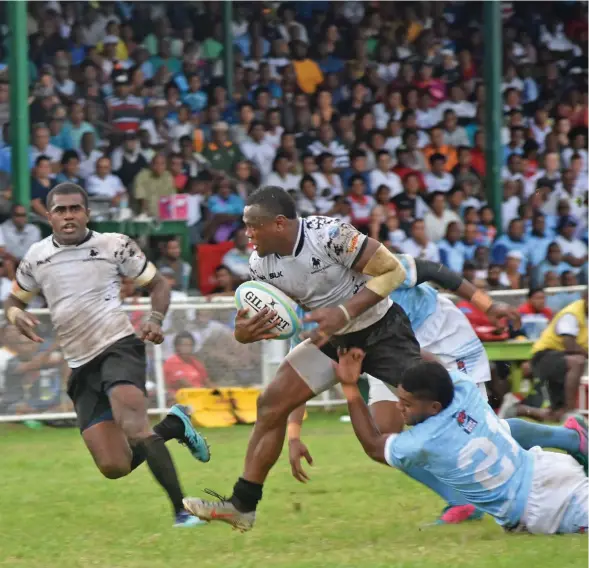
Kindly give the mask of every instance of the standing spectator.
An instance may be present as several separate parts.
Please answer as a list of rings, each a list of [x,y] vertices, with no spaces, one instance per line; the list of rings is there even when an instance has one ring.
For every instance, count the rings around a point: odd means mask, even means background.
[[[1,236],[4,242],[3,246],[4,250],[4,258],[11,261],[16,267],[24,256],[29,248],[35,243],[41,240],[41,232],[37,226],[27,222],[27,212],[24,206],[16,204],[12,206],[9,219],[0,225],[1,231]]]
[[[135,200],[137,201],[139,212],[152,217],[159,217],[159,202],[162,197],[168,196],[176,194],[176,190],[173,177],[166,169],[166,158],[164,154],[158,153],[153,157],[150,167],[142,170],[135,179],[135,186],[133,191]]]
[[[192,270],[189,264],[183,261],[181,257],[181,248],[179,239],[174,238],[167,241],[164,246],[162,256],[157,263],[157,267],[161,270],[165,268],[173,271],[175,285],[172,289],[183,292],[187,292],[190,284],[190,279]]]
[[[426,234],[424,221],[420,219],[415,219],[411,225],[410,236],[402,245],[403,252],[417,258],[434,262],[440,262],[440,256],[438,246],[429,240]]]
[[[234,239],[234,247],[223,256],[222,263],[232,274],[236,282],[244,282],[250,278],[249,265],[249,259],[251,255],[251,250],[249,246],[249,240],[244,229],[240,228],[235,232]]]

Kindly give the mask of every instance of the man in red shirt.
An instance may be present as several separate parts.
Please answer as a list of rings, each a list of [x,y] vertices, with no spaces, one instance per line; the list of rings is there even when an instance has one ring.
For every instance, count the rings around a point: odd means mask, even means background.
[[[183,388],[194,388],[211,387],[210,382],[206,368],[194,355],[195,342],[193,336],[188,332],[182,332],[177,334],[174,340],[174,344],[175,354],[169,357],[164,363],[163,368],[166,386],[168,391],[175,394],[179,390]]]
[[[528,301],[518,307],[518,312],[523,315],[544,315],[549,322],[553,316],[552,310],[546,306],[546,298],[544,290],[541,288],[530,288],[528,295]]]

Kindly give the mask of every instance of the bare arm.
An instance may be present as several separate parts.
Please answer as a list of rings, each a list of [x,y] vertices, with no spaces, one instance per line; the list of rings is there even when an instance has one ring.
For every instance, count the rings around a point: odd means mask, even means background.
[[[572,355],[576,355],[578,354],[583,355],[586,359],[588,356],[588,351],[582,347],[577,343],[576,337],[569,335],[561,335],[564,345],[566,354]]]
[[[153,278],[145,287],[150,293],[152,311],[166,316],[169,307],[171,295],[171,290],[168,283],[158,270]]]
[[[15,325],[21,334],[33,341],[41,344],[44,340],[34,331],[39,322],[37,318],[25,311],[28,299],[32,298],[34,294],[24,291],[14,280],[13,285],[13,291],[4,302],[4,309],[6,317],[11,324]]]

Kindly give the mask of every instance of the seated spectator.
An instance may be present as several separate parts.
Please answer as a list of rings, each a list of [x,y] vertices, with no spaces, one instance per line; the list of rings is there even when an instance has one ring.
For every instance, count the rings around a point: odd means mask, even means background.
[[[349,191],[347,197],[351,205],[352,217],[352,221],[353,225],[363,232],[367,232],[370,224],[371,213],[376,203],[373,197],[367,194],[364,178],[359,174],[354,174],[349,181]]]
[[[587,244],[575,237],[577,226],[577,222],[572,216],[568,215],[560,218],[558,229],[558,235],[554,240],[561,248],[563,260],[572,266],[573,272],[578,273],[583,265],[587,264],[588,256]]]
[[[373,189],[370,184],[370,174],[367,170],[367,158],[365,150],[357,149],[350,154],[350,167],[344,170],[341,174],[342,183],[345,187],[350,188],[352,178],[359,176],[362,178],[365,187],[366,193],[371,194]]]
[[[156,265],[161,272],[164,268],[171,269],[174,273],[175,284],[173,287],[174,290],[187,292],[190,286],[190,279],[192,270],[189,264],[181,259],[181,247],[179,239],[174,238],[167,241],[164,245],[161,258],[157,261]]]
[[[491,250],[492,263],[503,265],[505,263],[508,252],[512,251],[516,251],[521,254],[520,271],[522,275],[526,273],[528,262],[528,258],[529,250],[524,238],[524,225],[522,219],[516,218],[509,222],[508,233],[501,236],[495,241]]]
[[[427,165],[424,157],[419,147],[419,138],[415,129],[405,129],[403,136],[403,145],[405,146],[407,154],[405,163],[411,168],[422,173],[427,170]]]
[[[428,192],[439,191],[445,193],[449,191],[454,185],[454,177],[445,170],[445,157],[441,154],[437,153],[430,156],[430,171],[424,175],[425,182]]]
[[[523,253],[517,250],[511,250],[506,254],[505,271],[501,276],[501,282],[508,288],[514,290],[522,289],[527,287],[527,278],[521,273],[521,266],[524,261],[524,257]]]
[[[429,240],[426,234],[424,221],[420,219],[416,219],[411,223],[410,237],[402,243],[402,248],[403,252],[417,258],[434,262],[440,262],[440,256],[438,246]]]
[[[482,245],[489,247],[491,247],[497,233],[497,229],[494,223],[494,214],[493,210],[490,206],[484,205],[479,211],[480,223],[477,228],[477,242]]]
[[[417,176],[418,186],[418,190],[425,190],[426,188],[424,178],[421,172],[410,165],[410,153],[406,146],[402,145],[396,149],[397,164],[393,167],[392,171],[400,177],[405,187],[405,178],[410,174]]]
[[[31,159],[34,163],[39,156],[45,156],[49,159],[52,173],[58,172],[60,168],[60,163],[63,151],[50,143],[50,130],[44,125],[37,125],[33,128],[32,139],[32,143],[30,150]]]
[[[243,156],[255,165],[259,172],[262,180],[266,179],[272,171],[273,164],[276,153],[276,149],[265,139],[266,133],[263,122],[255,120],[251,123],[249,131],[249,137],[239,146]]]
[[[457,149],[458,162],[450,171],[456,184],[459,185],[467,182],[472,185],[472,193],[479,196],[481,185],[481,179],[479,174],[476,169],[472,166],[472,152],[470,148],[462,146]]]
[[[265,179],[264,185],[270,185],[280,187],[286,190],[297,189],[298,185],[298,176],[290,173],[291,165],[289,158],[285,153],[278,151],[273,159],[272,170]]]
[[[505,290],[509,287],[502,282],[503,271],[502,273],[502,266],[498,264],[490,264],[488,270],[488,275],[486,281],[486,288],[488,291]]]
[[[215,270],[215,286],[210,295],[221,296],[233,296],[238,286],[238,282],[229,268],[223,265],[219,265]]]
[[[49,192],[55,185],[51,178],[51,163],[49,158],[43,155],[39,155],[35,161],[35,167],[33,168],[31,182],[31,208],[34,213],[43,219],[46,219],[47,210],[46,207],[46,199]]]
[[[488,272],[490,264],[489,261],[489,251],[488,247],[478,246],[475,250],[473,258],[470,258],[465,249],[465,262],[472,262],[476,270],[475,278],[479,281],[485,281],[488,276]]]
[[[464,226],[463,238],[461,242],[464,252],[466,260],[473,260],[475,256],[477,248],[481,248],[477,240],[477,227],[475,223],[469,223],[467,222]],[[488,247],[484,247],[488,253]]]
[[[150,105],[151,113],[151,117],[146,120],[142,121],[139,128],[146,131],[148,134],[149,145],[157,150],[162,150],[167,149],[171,142],[171,123],[167,120],[168,110],[168,105],[166,101],[161,99],[151,101]]]
[[[463,278],[474,285],[478,287],[485,288],[482,284],[480,280],[477,280],[477,272],[476,267],[473,262],[465,261],[463,266],[462,273]]]
[[[431,143],[424,148],[423,151],[424,156],[428,164],[430,164],[431,157],[435,154],[440,154],[446,158],[444,165],[445,171],[450,172],[457,165],[457,154],[455,148],[446,144],[444,141],[444,131],[440,126],[436,126],[431,129],[430,133]]]
[[[533,274],[533,280],[536,286],[540,286],[544,283],[545,275],[549,272],[553,272],[559,277],[566,271],[572,270],[572,266],[562,260],[562,252],[557,242],[551,242],[548,247],[545,259],[541,262],[537,266]]]
[[[85,188],[86,182],[79,175],[79,170],[80,162],[78,154],[75,150],[66,150],[63,154],[61,161],[61,172],[56,175],[55,180],[56,184],[67,182],[73,183]]]
[[[212,128],[212,141],[205,145],[202,154],[203,158],[209,163],[211,168],[215,171],[231,174],[235,169],[236,165],[243,159],[243,155],[238,145],[233,143],[227,138],[229,127],[226,122],[216,122]]]
[[[458,125],[458,120],[455,112],[448,108],[443,114],[444,144],[456,148],[462,146],[470,146],[470,144],[466,130],[462,127]]]
[[[525,332],[526,330],[526,320],[537,321],[532,318],[526,318],[526,316],[543,316],[544,320],[544,329],[553,316],[553,312],[546,304],[546,295],[543,288],[530,288],[528,294],[528,300],[523,304],[518,307],[518,311],[522,316],[522,326]]]
[[[185,388],[193,388],[214,387],[211,383],[205,366],[195,356],[195,342],[194,338],[190,332],[186,331],[177,334],[174,339],[174,354],[164,361],[163,368],[164,378],[167,391],[175,395],[178,390]]]
[[[75,102],[70,109],[69,119],[64,126],[64,130],[72,141],[73,150],[80,150],[82,136],[88,132],[94,134],[95,139],[97,139],[97,133],[94,127],[84,119],[84,109],[81,103]]]
[[[315,172],[313,176],[317,184],[319,192],[326,197],[333,198],[336,196],[343,195],[344,189],[341,178],[335,171],[335,162],[334,158],[331,154],[324,152],[315,159],[319,167],[319,171]]]
[[[317,139],[310,143],[307,149],[314,156],[318,156],[323,153],[330,153],[334,158],[334,168],[337,173],[349,167],[350,163],[350,159],[349,152],[345,145],[335,138],[334,129],[330,123],[324,122],[319,127],[317,134]]]
[[[127,131],[124,136],[122,145],[114,149],[111,156],[113,172],[120,178],[124,187],[132,188],[136,177],[143,169],[148,167],[148,163],[142,152],[138,140],[137,133],[133,131]]]
[[[25,255],[28,249],[35,243],[41,240],[41,233],[39,229],[36,225],[27,222],[27,212],[24,206],[16,204],[12,206],[9,219],[0,225],[1,230],[0,235],[3,241],[3,257],[13,263],[14,267],[18,265],[20,261]]]
[[[396,207],[391,201],[389,188],[385,185],[381,185],[376,191],[375,196],[374,195],[376,204],[372,210],[371,215],[369,231],[368,235],[377,240],[379,240],[379,235],[386,224],[388,217],[392,215],[396,217]]]
[[[86,180],[95,172],[97,160],[104,154],[95,148],[96,138],[92,132],[86,132],[81,137],[80,148],[78,152],[80,160],[79,171],[79,176],[84,180]]]
[[[210,216],[205,233],[207,237],[217,243],[226,242],[236,229],[241,221],[245,204],[243,199],[232,190],[229,180],[224,178],[219,181],[216,191],[210,197],[207,204]]]
[[[445,237],[438,244],[441,263],[457,273],[462,273],[464,264],[466,259],[460,238],[461,236],[461,225],[457,222],[450,222],[447,227]]]
[[[332,209],[329,211],[329,215],[334,218],[342,222],[350,224],[352,223],[351,211],[351,207],[350,202],[347,198],[342,195],[341,196],[337,196],[334,200]]]
[[[176,189],[178,193],[182,193],[184,190],[188,180],[188,177],[185,172],[183,166],[183,162],[182,155],[178,153],[170,153],[168,161],[168,170],[171,174],[174,180],[174,184]]]
[[[95,197],[101,199],[106,199],[110,200],[112,206],[118,206],[122,199],[127,197],[127,192],[119,177],[111,173],[111,162],[109,158],[105,156],[99,159],[96,164],[96,173],[88,178],[86,187],[90,197]]]
[[[398,175],[391,171],[391,159],[388,151],[384,149],[377,152],[377,161],[376,168],[369,173],[370,187],[374,188],[378,188],[383,185],[387,187],[390,191],[390,197],[393,197],[403,192],[403,186],[400,178]]]
[[[444,238],[447,228],[450,223],[455,222],[459,224],[459,229],[461,226],[461,219],[455,212],[451,211],[446,208],[446,202],[444,192],[440,191],[435,191],[429,197],[429,206],[430,210],[425,214],[424,218],[426,233],[429,239],[436,243]]]
[[[157,218],[159,215],[159,203],[161,198],[166,196],[175,195],[176,190],[172,174],[166,170],[166,156],[162,153],[158,153],[153,158],[149,168],[145,168],[135,177],[134,197],[137,202],[139,213]]]
[[[307,46],[302,41],[296,40],[291,42],[290,48],[293,59],[293,65],[296,76],[297,84],[304,93],[314,94],[318,86],[322,84],[324,79],[323,74],[316,62],[307,57]]]
[[[381,225],[381,228],[378,240],[380,241],[393,251],[399,253],[403,253],[403,244],[407,238],[406,232],[400,228],[400,220],[398,215],[389,215],[384,226]]]
[[[528,248],[529,268],[532,272],[546,257],[549,245],[552,241],[551,235],[549,235],[546,229],[546,225],[545,216],[540,212],[536,212],[532,219],[532,229],[526,240],[527,240]]]
[[[414,173],[409,173],[403,180],[404,191],[393,198],[393,201],[399,214],[401,209],[410,209],[410,219],[423,219],[427,211],[427,207],[421,196],[418,195],[419,187],[419,176]]]
[[[251,255],[251,249],[249,245],[249,241],[244,228],[236,230],[234,237],[234,247],[223,256],[221,264],[225,266],[232,274],[236,282],[243,282],[249,280],[250,276],[249,267],[249,259]]]
[[[302,217],[306,217],[312,215],[322,215],[327,213],[331,208],[331,203],[326,199],[318,195],[316,182],[313,176],[306,174],[302,176],[299,185],[299,194],[296,200],[298,213]]]

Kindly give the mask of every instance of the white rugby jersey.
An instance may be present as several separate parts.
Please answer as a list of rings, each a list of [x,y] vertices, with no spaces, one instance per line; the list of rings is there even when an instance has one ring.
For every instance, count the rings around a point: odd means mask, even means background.
[[[250,257],[250,275],[253,280],[268,282],[281,290],[299,304],[306,312],[321,307],[332,307],[343,303],[360,290],[371,277],[354,271],[351,267],[364,249],[367,237],[352,226],[330,217],[311,216],[299,221],[299,232],[292,255],[286,257],[273,254],[262,258],[254,251]],[[362,314],[338,332],[338,334],[348,333],[366,328],[383,317],[393,302],[387,297]]]
[[[88,362],[117,341],[135,332],[125,312],[121,310],[120,285],[122,276],[138,278],[149,265],[145,255],[133,240],[123,234],[89,231],[86,239],[77,245],[64,246],[59,244],[50,236],[32,245],[19,265],[16,275],[17,284],[26,291],[43,294],[47,302],[52,322],[65,358],[72,369]]]

